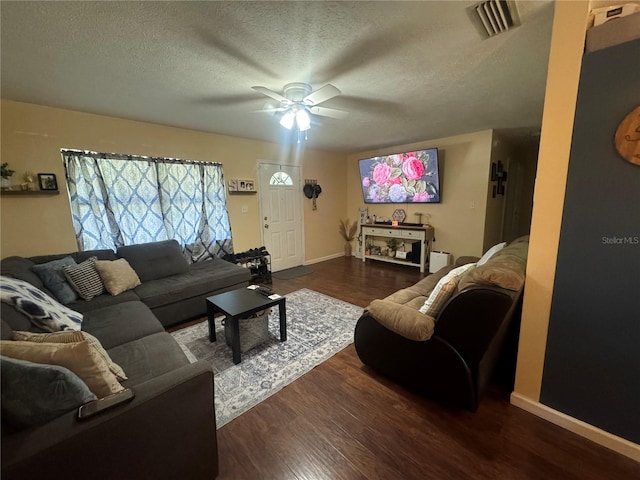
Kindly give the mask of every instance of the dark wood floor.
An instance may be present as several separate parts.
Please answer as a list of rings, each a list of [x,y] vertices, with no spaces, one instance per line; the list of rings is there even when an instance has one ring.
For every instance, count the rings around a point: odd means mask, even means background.
[[[286,479],[359,479],[404,480],[417,479],[561,479],[565,480],[640,479],[640,464],[549,423],[509,404],[507,390],[496,385],[482,398],[478,411],[474,413],[452,409],[416,395],[380,377],[361,364],[352,345],[276,394],[223,427],[218,432],[221,480]],[[279,293],[287,293],[302,288],[309,288],[363,307],[372,300],[414,283],[422,276],[417,269],[370,261],[365,264],[353,258],[340,258],[313,265],[313,274],[290,280],[274,280],[273,288]]]

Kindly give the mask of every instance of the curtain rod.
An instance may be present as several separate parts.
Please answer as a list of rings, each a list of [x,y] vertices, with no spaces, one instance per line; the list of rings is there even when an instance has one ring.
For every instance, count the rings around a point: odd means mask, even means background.
[[[155,162],[175,163],[188,164],[200,164],[207,165],[222,166],[222,163],[218,162],[212,162],[192,160],[187,160],[175,158],[161,157],[156,157],[137,155],[98,152],[85,150],[69,149],[61,149],[61,154],[70,154],[87,156],[97,158],[123,160]]]

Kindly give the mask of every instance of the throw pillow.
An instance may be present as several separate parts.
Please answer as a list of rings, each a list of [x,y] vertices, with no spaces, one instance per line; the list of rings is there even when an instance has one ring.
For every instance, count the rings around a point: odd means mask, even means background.
[[[129,264],[126,259],[122,258],[114,261],[96,261],[95,266],[108,292],[113,296],[117,295],[133,288],[141,284],[139,277]]]
[[[2,419],[15,427],[24,428],[37,426],[48,422],[63,414],[73,410],[84,404],[97,398],[79,377],[66,368],[58,366],[41,364],[0,356]]]
[[[436,319],[444,307],[446,303],[453,294],[462,275],[471,268],[475,268],[476,264],[471,263],[453,269],[438,282],[424,304],[419,310],[420,312]]]
[[[61,304],[29,283],[18,279],[2,276],[0,283],[0,300],[15,306],[16,309],[28,316],[33,324],[42,330],[50,332],[65,330],[80,330],[83,315]]]
[[[58,301],[64,304],[71,303],[77,299],[77,294],[69,284],[63,272],[63,267],[76,264],[75,260],[69,256],[65,258],[30,267],[38,276],[42,281],[44,285],[50,292],[54,294]]]
[[[0,341],[0,354],[13,358],[24,360],[36,363],[57,365],[69,369],[81,379],[98,398],[122,391],[124,388],[110,371],[103,359],[93,350],[89,346],[87,341],[66,344],[58,343],[40,343],[17,341],[6,341]]]
[[[38,343],[72,343],[76,342],[87,341],[89,345],[106,363],[109,369],[116,377],[120,381],[124,381],[128,378],[122,368],[114,362],[112,360],[97,338],[87,332],[81,331],[67,331],[48,333],[37,333],[22,331],[14,331],[12,334],[12,340],[21,341],[28,341]]]
[[[477,263],[478,267],[484,264],[496,253],[501,250],[506,246],[506,242],[502,242],[502,243],[497,244],[492,247],[488,250],[485,253]]]
[[[95,297],[105,292],[104,285],[98,272],[96,269],[95,264],[98,258],[94,256],[76,265],[63,267],[64,273],[74,289],[77,291],[81,298],[88,301]]]

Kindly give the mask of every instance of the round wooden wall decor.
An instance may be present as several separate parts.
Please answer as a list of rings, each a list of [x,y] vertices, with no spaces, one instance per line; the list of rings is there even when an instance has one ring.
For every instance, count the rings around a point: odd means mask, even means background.
[[[640,166],[640,105],[626,116],[617,128],[615,136],[615,142],[617,151],[623,158],[629,162]]]

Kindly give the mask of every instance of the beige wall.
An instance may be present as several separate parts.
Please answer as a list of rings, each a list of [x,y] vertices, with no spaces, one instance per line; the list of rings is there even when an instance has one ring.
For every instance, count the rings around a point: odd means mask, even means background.
[[[343,243],[337,231],[338,219],[344,216],[346,200],[345,155],[307,150],[297,154],[297,149],[283,148],[275,144],[84,113],[10,101],[1,101],[1,159],[15,169],[14,182],[19,183],[23,173],[28,171],[55,173],[61,190],[61,195],[49,197],[18,197],[2,196],[0,211],[0,256],[60,253],[77,250],[70,213],[60,149],[66,148],[219,162],[223,164],[225,178],[251,178],[257,180],[257,161],[302,165],[302,178],[316,178],[323,187],[317,211],[311,211],[310,200],[304,202],[305,234],[305,260],[311,261],[343,252]],[[262,245],[259,212],[259,198],[258,194],[227,197],[235,249],[240,251]],[[241,213],[242,206],[248,206],[248,213]]]
[[[535,189],[531,233],[516,376],[515,392],[532,400],[539,401],[550,311],[569,158],[579,77],[585,37],[585,26],[588,10],[588,2],[556,2],[547,80],[547,84]]]
[[[492,130],[478,132],[359,153],[349,156],[347,176],[348,188],[348,217],[357,220],[358,208],[364,206],[357,160],[375,156],[436,147],[439,152],[442,200],[441,204],[389,204],[383,205],[367,204],[369,214],[390,218],[394,210],[398,208],[405,209],[407,216],[407,222],[415,222],[417,218],[414,214],[418,212],[429,215],[429,222],[435,227],[435,237],[434,250],[442,250],[450,252],[456,257],[464,255],[473,255],[480,256],[483,252],[485,213],[487,206],[487,184],[490,173]],[[427,218],[423,217],[422,222],[426,223]]]

